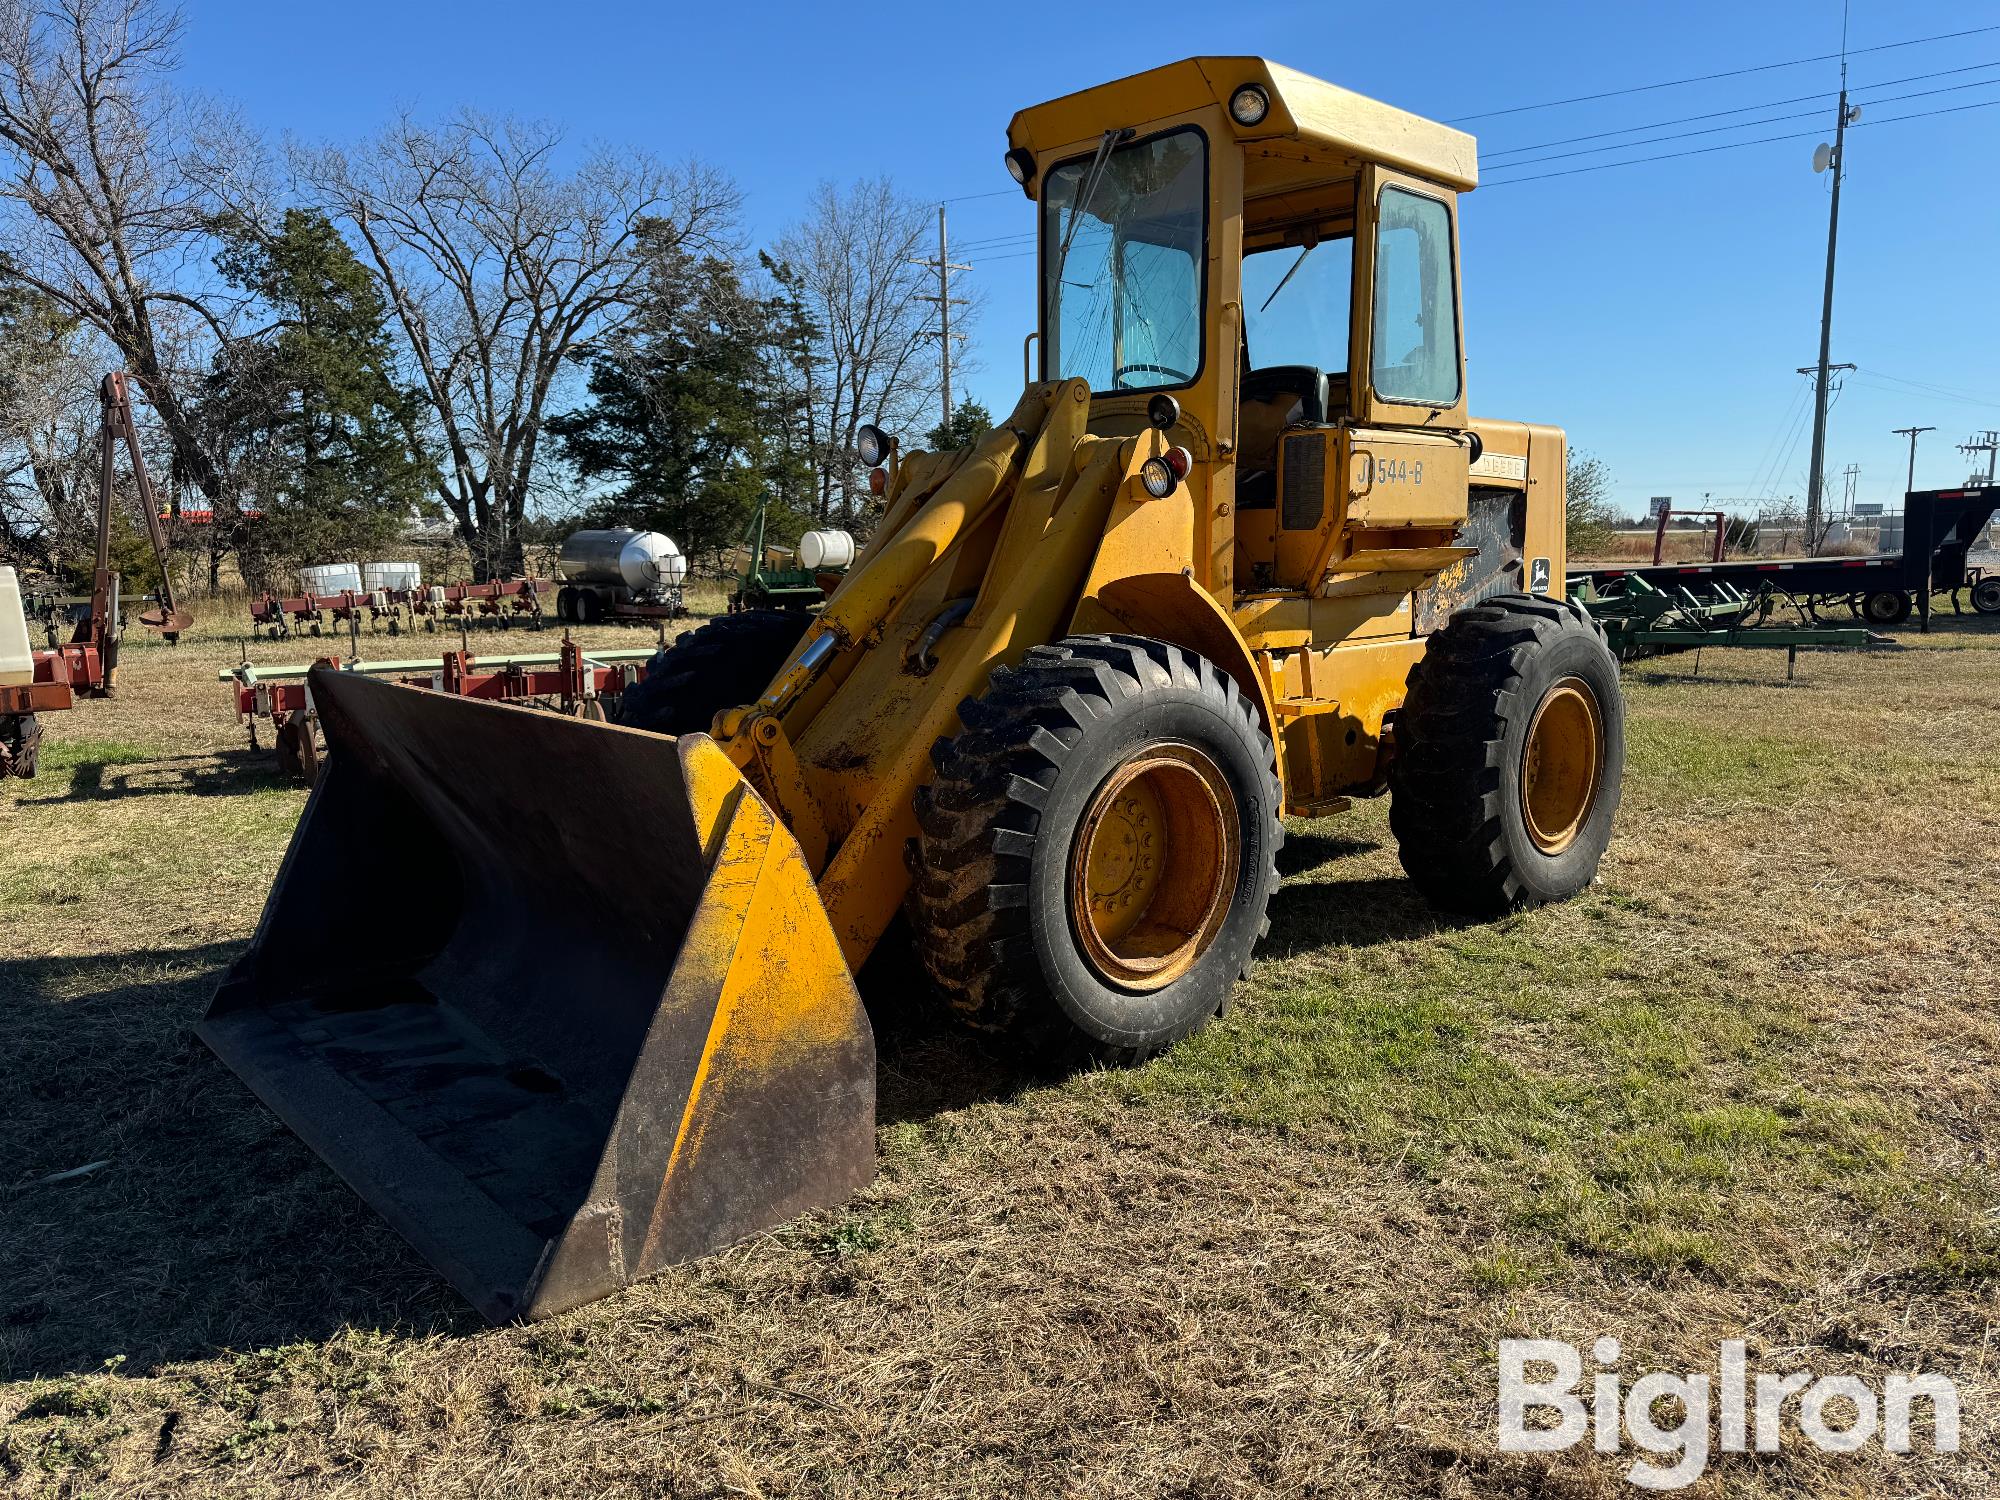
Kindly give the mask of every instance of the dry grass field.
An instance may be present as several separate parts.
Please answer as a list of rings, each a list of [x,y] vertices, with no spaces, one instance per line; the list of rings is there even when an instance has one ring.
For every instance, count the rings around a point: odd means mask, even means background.
[[[2000,620],[1946,618],[1896,651],[1805,655],[1788,683],[1782,653],[1715,652],[1628,667],[1630,755],[1623,813],[1601,883],[1572,904],[1479,926],[1434,917],[1401,881],[1382,804],[1291,830],[1270,940],[1224,1021],[1142,1069],[1043,1079],[931,1021],[911,969],[886,952],[863,977],[881,1040],[880,1178],[860,1198],[541,1326],[489,1331],[193,1038],[190,1027],[250,930],[305,796],[246,750],[213,673],[237,654],[230,625],[127,651],[123,696],[51,719],[42,778],[0,788],[0,1489],[22,1495],[1034,1495],[1619,1496],[1632,1455],[1504,1455],[1495,1448],[1495,1347],[1502,1337],[1621,1338],[1623,1374],[1712,1369],[1722,1339],[1747,1339],[1753,1371],[1948,1374],[1965,1403],[1960,1452],[1822,1454],[1791,1429],[1781,1453],[1717,1456],[1690,1493],[1712,1496],[1991,1495],[1996,1487],[2000,1153]],[[423,904],[427,876],[388,857],[380,875]],[[552,636],[481,635],[486,650],[547,649]],[[294,641],[253,648],[267,662],[309,654]]]

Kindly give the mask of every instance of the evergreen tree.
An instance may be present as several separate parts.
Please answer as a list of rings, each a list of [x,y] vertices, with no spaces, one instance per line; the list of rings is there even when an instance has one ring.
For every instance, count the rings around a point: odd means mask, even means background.
[[[660,529],[692,556],[714,555],[738,541],[760,496],[773,498],[770,533],[775,538],[794,533],[799,522],[797,498],[811,493],[811,463],[791,407],[788,371],[802,333],[797,311],[784,296],[759,296],[726,258],[687,255],[670,240],[643,232],[646,279],[636,315],[617,338],[588,350],[590,403],[548,423],[564,455],[586,481],[606,482],[588,510],[589,521]]]
[[[926,441],[931,450],[941,452],[954,450],[974,444],[994,426],[990,411],[978,402],[966,397],[954,408],[949,425],[940,423],[927,434]]]
[[[313,563],[390,549],[418,515],[438,512],[428,495],[432,471],[418,440],[419,401],[396,377],[385,301],[376,281],[325,216],[293,208],[273,235],[236,219],[216,226],[226,245],[216,264],[229,283],[257,297],[274,315],[272,326],[253,338],[234,340],[220,355],[202,410],[227,458],[233,489],[261,518],[240,528],[247,564],[279,558]]]

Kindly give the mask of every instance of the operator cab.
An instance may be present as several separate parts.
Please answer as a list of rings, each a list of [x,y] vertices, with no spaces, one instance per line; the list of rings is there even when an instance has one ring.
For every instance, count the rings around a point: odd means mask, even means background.
[[[1204,469],[1189,484],[1211,498],[1206,553],[1194,573],[1217,598],[1263,589],[1314,591],[1340,557],[1342,521],[1379,518],[1393,548],[1445,544],[1464,513],[1467,452],[1456,259],[1455,196],[1477,181],[1471,137],[1257,58],[1206,57],[1180,62],[1021,112],[1010,127],[1009,168],[1040,207],[1040,379],[1084,378],[1092,390],[1091,430],[1106,434],[1144,431],[1146,399],[1170,391],[1185,414],[1173,436]]]

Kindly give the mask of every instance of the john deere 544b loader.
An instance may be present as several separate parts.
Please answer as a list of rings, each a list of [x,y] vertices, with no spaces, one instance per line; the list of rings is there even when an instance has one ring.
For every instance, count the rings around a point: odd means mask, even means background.
[[[1040,216],[1038,371],[1004,424],[960,452],[906,453],[869,428],[861,456],[886,468],[885,513],[819,614],[738,612],[682,637],[627,700],[624,726],[576,721],[324,671],[311,678],[331,753],[250,947],[216,997],[201,1034],[257,1091],[491,1318],[544,1316],[853,1192],[872,1172],[874,1048],[852,975],[902,911],[940,998],[968,1021],[1133,1061],[1213,1017],[1265,931],[1283,815],[1321,816],[1386,788],[1405,870],[1438,906],[1487,913],[1569,896],[1592,879],[1618,803],[1623,721],[1613,659],[1587,616],[1564,601],[1563,433],[1466,414],[1455,213],[1477,178],[1472,138],[1259,59],[1205,56],[1026,109],[1012,121],[1007,164]],[[415,903],[371,876],[386,847],[450,876],[448,901]]]

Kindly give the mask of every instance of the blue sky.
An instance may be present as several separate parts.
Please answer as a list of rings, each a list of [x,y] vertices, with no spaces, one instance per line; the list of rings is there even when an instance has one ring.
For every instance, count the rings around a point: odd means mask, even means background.
[[[366,134],[400,106],[437,114],[462,104],[562,121],[574,135],[709,160],[742,183],[752,239],[769,238],[795,214],[815,181],[887,173],[911,196],[959,198],[1004,190],[1004,130],[1014,108],[1178,57],[1204,52],[1261,54],[1425,115],[1448,119],[1838,51],[1839,0],[1677,5],[1435,3],[1419,10],[1315,4],[1063,6],[1060,35],[1038,35],[1021,7],[486,3],[476,8],[357,0],[330,6],[191,0],[184,76],[192,86],[233,100],[271,134],[342,140]],[[1829,179],[1810,170],[1814,141],[1830,134],[1838,64],[1823,62],[1465,122],[1487,153],[1748,106],[1767,108],[1638,133],[1656,136],[1819,109],[1816,116],[1501,172],[1466,200],[1462,224],[1470,392],[1475,413],[1558,423],[1611,466],[1621,502],[1803,492],[1809,417],[1796,368],[1816,358]],[[1892,115],[2000,100],[2000,28],[1979,36],[1855,55],[1850,74],[1867,123],[1850,135],[1832,355],[1857,364],[1830,417],[1828,473],[1859,464],[1862,500],[1900,495],[1907,449],[1891,428],[1924,424],[1918,485],[1956,484],[1971,462],[1953,446],[2000,417],[2000,106],[1875,127]],[[986,304],[973,341],[972,393],[1001,411],[1018,395],[1020,339],[1033,323],[1032,264],[1005,239],[1031,229],[1030,205],[1003,191],[951,204],[952,231]],[[1852,49],[2000,24],[2000,3],[1854,0],[1849,38]],[[1806,138],[1502,187],[1501,179],[1772,134]]]

